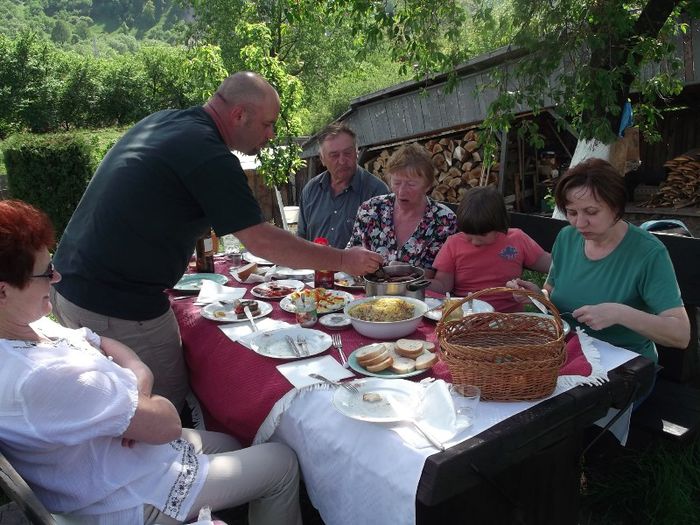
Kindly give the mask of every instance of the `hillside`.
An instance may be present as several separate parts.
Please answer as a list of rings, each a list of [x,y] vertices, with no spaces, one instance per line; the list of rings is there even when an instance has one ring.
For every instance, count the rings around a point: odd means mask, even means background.
[[[14,37],[22,31],[30,30],[46,36],[62,48],[95,55],[119,54],[134,51],[142,41],[153,40],[175,44],[183,42],[186,28],[186,14],[177,0],[0,0],[0,33]]]

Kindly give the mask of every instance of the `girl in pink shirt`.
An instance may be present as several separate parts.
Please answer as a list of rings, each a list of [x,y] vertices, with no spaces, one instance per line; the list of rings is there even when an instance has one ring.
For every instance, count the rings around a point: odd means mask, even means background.
[[[457,212],[457,224],[459,232],[449,237],[440,250],[433,264],[436,272],[429,289],[441,293],[451,292],[456,296],[463,297],[472,292],[492,287],[504,287],[509,280],[522,276],[523,267],[547,274],[551,261],[551,255],[520,229],[509,227],[509,218],[503,197],[494,187],[474,187],[464,195]],[[500,293],[479,297],[493,305],[496,311],[507,312],[523,311],[522,304],[516,301],[511,294]]]

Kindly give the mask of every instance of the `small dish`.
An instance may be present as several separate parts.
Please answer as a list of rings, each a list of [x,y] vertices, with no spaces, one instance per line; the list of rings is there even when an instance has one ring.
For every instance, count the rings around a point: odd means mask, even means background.
[[[296,280],[280,280],[262,283],[252,288],[250,292],[253,296],[264,299],[279,300],[293,292],[302,290],[305,286],[303,282]]]
[[[228,283],[228,278],[224,275],[212,273],[193,273],[184,275],[173,288],[173,289],[179,292],[186,293],[198,293],[202,287],[202,282],[205,280],[209,280],[217,283],[221,285],[224,285]]]
[[[213,303],[206,306],[201,309],[201,315],[207,319],[218,322],[246,322],[249,320],[244,316],[240,319],[235,313],[233,304],[224,303],[223,307],[220,303]],[[253,314],[253,319],[257,319],[269,315],[272,311],[272,305],[263,301],[256,301],[259,312],[258,314]]]
[[[323,326],[330,329],[343,329],[348,327],[352,324],[349,316],[341,313],[332,313],[319,318],[319,323]]]

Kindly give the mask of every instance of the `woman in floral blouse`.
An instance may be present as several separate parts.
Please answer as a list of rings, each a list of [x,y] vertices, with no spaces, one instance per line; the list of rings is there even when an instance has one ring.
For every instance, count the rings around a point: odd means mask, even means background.
[[[447,237],[456,232],[456,216],[450,209],[427,196],[434,180],[434,169],[431,158],[423,146],[417,144],[403,145],[389,160],[387,170],[392,193],[371,198],[360,206],[347,247],[362,246],[383,256],[385,265],[395,262],[410,264],[425,269],[427,278],[433,276],[432,263]]]

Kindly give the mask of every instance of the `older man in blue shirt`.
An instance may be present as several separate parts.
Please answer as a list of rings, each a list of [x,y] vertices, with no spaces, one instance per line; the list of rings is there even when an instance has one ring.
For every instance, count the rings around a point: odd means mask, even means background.
[[[378,178],[357,165],[357,149],[355,133],[345,123],[332,123],[319,134],[320,158],[327,170],[310,180],[302,191],[299,204],[300,209],[296,235],[312,241],[317,237],[325,237],[331,246],[344,249],[349,239],[356,214],[360,204],[372,197],[389,193],[387,185]]]

